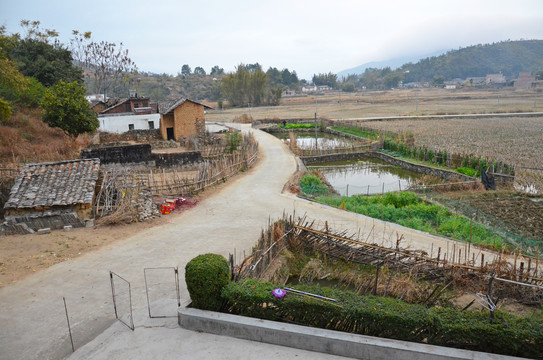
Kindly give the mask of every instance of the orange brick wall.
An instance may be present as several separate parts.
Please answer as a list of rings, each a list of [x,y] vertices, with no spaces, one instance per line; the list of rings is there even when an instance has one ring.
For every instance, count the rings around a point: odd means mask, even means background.
[[[160,129],[163,139],[167,139],[166,127],[174,127],[174,137],[177,142],[182,138],[185,138],[193,136],[200,136],[203,134],[198,134],[198,130],[202,128],[197,126],[197,122],[204,122],[204,106],[196,104],[190,101],[186,101],[174,110],[174,115],[161,115]],[[205,134],[205,126],[204,128],[204,136]]]

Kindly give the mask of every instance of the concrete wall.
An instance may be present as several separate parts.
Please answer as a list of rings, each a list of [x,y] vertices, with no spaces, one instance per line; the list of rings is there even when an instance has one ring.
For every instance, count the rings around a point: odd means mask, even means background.
[[[133,115],[113,115],[99,116],[98,119],[100,123],[99,130],[116,133],[123,133],[130,130],[130,124],[134,125],[134,130],[149,130],[150,128],[149,122],[153,122],[155,129],[158,129],[160,125],[160,114]]]
[[[448,360],[459,359],[488,360],[492,359],[497,360],[516,359],[512,357],[436,346],[397,340],[359,335],[271,321],[182,307],[178,311],[178,319],[180,326],[186,329],[249,340],[268,343],[295,348],[360,359],[385,360],[395,359],[418,360]]]

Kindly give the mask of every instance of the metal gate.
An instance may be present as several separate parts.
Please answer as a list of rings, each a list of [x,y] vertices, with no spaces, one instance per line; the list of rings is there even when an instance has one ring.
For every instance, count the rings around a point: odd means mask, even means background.
[[[177,309],[180,305],[179,277],[177,267],[160,267],[158,268],[144,268],[144,274],[149,316],[151,318],[177,317]]]
[[[120,276],[111,271],[110,272],[110,278],[115,315],[117,319],[128,327],[132,330],[135,329],[133,320],[131,296],[131,287],[129,282]]]

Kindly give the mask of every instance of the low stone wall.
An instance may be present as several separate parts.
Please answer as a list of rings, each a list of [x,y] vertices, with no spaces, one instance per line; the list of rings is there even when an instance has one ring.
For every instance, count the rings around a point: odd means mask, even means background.
[[[308,156],[300,158],[306,166],[309,165],[321,162],[338,161],[354,160],[362,158],[368,158],[372,156],[372,152],[364,151],[363,152],[343,153],[322,155],[316,156]]]
[[[445,170],[417,164],[414,164],[404,160],[399,159],[383,153],[379,152],[372,152],[371,156],[385,161],[390,164],[403,167],[403,168],[419,173],[433,176],[448,180],[458,180],[463,182],[470,181],[477,181],[477,178],[472,177],[452,171]]]
[[[197,163],[203,161],[203,157],[199,151],[188,151],[190,152],[176,153],[152,153],[151,158],[157,167],[166,167],[182,165]]]
[[[63,229],[64,226],[81,227],[85,227],[85,220],[79,218],[76,212],[69,209],[63,210],[56,210],[34,211],[19,215],[10,215],[6,216],[4,224],[2,224],[2,231],[5,235],[26,234],[34,233],[41,229],[49,228],[52,229]]]
[[[99,158],[102,164],[137,164],[144,163],[149,166],[166,167],[177,165],[184,165],[203,161],[202,154],[198,151],[193,151],[178,153],[152,153],[150,144],[141,144],[137,145],[130,145],[98,148],[92,149],[86,149],[81,152],[81,158],[85,159],[90,158]]]
[[[159,129],[154,129],[150,130],[130,130],[126,132],[121,134],[105,132],[101,132],[99,136],[100,143],[106,143],[127,141],[144,142],[158,141],[163,139]]]
[[[99,158],[101,164],[118,163],[136,163],[149,161],[151,157],[151,145],[147,144],[141,144],[137,145],[116,146],[93,149],[83,149],[80,155],[81,159]]]

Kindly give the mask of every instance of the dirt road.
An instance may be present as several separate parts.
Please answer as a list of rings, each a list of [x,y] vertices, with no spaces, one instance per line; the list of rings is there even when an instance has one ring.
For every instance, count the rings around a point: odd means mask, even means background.
[[[322,222],[327,221],[331,228],[348,229],[368,234],[376,242],[396,241],[396,232],[403,234],[410,245],[430,249],[431,245],[446,247],[445,240],[415,231],[382,223],[362,216],[310,203],[288,195],[281,195],[282,187],[296,168],[295,160],[286,147],[277,138],[255,130],[255,135],[260,144],[263,158],[254,169],[244,176],[236,178],[221,191],[204,200],[196,207],[176,217],[174,222],[132,234],[125,234],[122,239],[97,251],[72,260],[61,263],[0,289],[0,359],[56,359],[68,356],[71,352],[62,297],[66,298],[76,348],[80,347],[98,335],[115,321],[114,316],[109,276],[110,269],[131,282],[133,308],[139,308],[147,305],[143,274],[143,268],[150,267],[180,266],[181,299],[188,299],[183,270],[186,263],[197,254],[209,252],[227,255],[237,249],[238,256],[243,250],[249,251],[270,218],[275,219],[281,217],[283,211],[291,213],[295,210],[297,215],[305,214]]]

